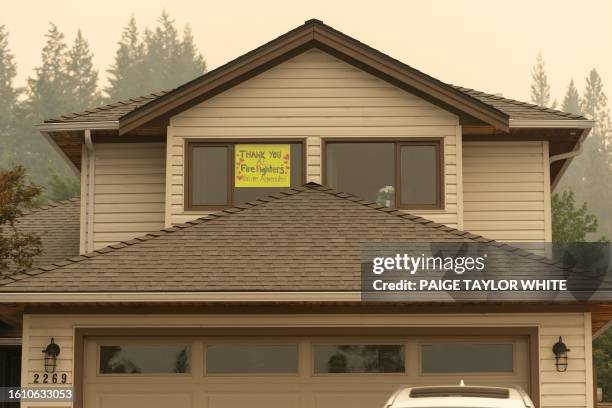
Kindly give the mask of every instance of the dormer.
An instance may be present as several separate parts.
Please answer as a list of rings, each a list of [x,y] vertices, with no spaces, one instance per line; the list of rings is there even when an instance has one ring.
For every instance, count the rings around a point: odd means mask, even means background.
[[[309,182],[314,182],[448,225],[502,241],[551,241],[550,192],[591,128],[592,122],[577,116],[443,83],[313,19],[292,31],[170,92],[155,94],[48,121],[39,128],[81,175],[81,252],[85,252],[203,216],[217,210],[227,208]],[[267,167],[275,176],[263,177],[257,166]]]

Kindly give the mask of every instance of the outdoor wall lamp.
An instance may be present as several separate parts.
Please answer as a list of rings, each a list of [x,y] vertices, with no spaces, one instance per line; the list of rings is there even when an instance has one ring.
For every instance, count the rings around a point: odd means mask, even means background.
[[[49,373],[53,373],[56,371],[57,363],[57,357],[60,353],[61,350],[59,346],[54,342],[54,338],[51,338],[51,341],[43,351],[45,353],[44,362],[44,366],[45,372]]]
[[[566,372],[568,364],[568,359],[567,354],[570,350],[562,340],[560,335],[558,342],[554,344],[552,350],[555,356],[555,362],[556,368],[558,372]]]

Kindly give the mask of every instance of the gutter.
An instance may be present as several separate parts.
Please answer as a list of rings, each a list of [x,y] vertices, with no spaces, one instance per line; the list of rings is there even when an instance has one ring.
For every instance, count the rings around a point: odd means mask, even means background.
[[[11,293],[1,292],[2,302],[14,303],[61,302],[81,303],[104,302],[168,302],[172,303],[191,302],[281,302],[286,301],[309,302],[316,302],[361,301],[361,292],[79,292],[35,293],[31,292],[23,293]]]
[[[35,126],[35,127],[58,154],[68,165],[78,177],[80,171],[72,161],[66,154],[57,144],[50,135],[52,132],[71,131],[112,130],[117,130],[119,127],[119,121],[102,121],[98,122],[82,122],[60,123],[43,123]]]
[[[8,337],[10,338],[0,338],[0,346],[6,345],[9,346],[18,346],[22,345],[23,341],[22,338],[14,338]]]
[[[535,120],[529,119],[525,120],[509,119],[510,128],[516,129],[527,128],[535,129],[540,128],[577,129],[581,129],[582,131],[577,143],[572,151],[552,156],[549,157],[549,166],[553,163],[558,161],[565,160],[561,169],[551,184],[551,189],[553,191],[574,157],[578,156],[582,151],[584,141],[595,124],[594,120],[581,119],[571,120],[561,119],[563,120]]]
[[[100,121],[98,122],[73,122],[65,123],[67,122],[57,123],[43,123],[36,126],[37,129],[42,132],[67,131],[101,130],[115,130],[119,128],[119,121]]]
[[[92,141],[90,128],[84,131],[84,140],[88,155],[88,175],[87,210],[87,252],[93,252],[93,228],[94,216],[95,194],[95,149]]]
[[[10,292],[0,291],[0,306],[4,303],[15,304],[40,303],[127,303],[191,303],[204,302],[215,303],[219,302],[228,303],[271,302],[269,303],[288,302],[341,302],[376,303],[377,301],[364,299],[361,291],[213,291],[188,291],[98,292]],[[443,293],[436,294],[420,293],[416,299],[394,299],[401,302],[406,301],[418,303],[427,302],[451,305],[456,302],[450,295]],[[575,296],[571,294],[560,293],[551,302],[561,304],[574,303],[582,291]],[[534,304],[546,303],[548,299],[538,299],[530,302]],[[520,300],[508,303],[521,304]],[[478,300],[469,300],[468,302],[478,302]],[[526,295],[530,292],[520,292]]]
[[[573,120],[535,120],[527,119],[529,120],[510,119],[509,124],[510,128],[562,128],[585,129],[591,129],[594,125],[596,121],[583,119]]]

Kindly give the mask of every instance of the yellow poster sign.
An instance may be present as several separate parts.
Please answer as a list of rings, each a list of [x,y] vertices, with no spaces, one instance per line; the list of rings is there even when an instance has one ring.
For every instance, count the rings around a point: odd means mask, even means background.
[[[237,144],[235,147],[235,187],[290,187],[290,169],[291,161],[289,144]]]

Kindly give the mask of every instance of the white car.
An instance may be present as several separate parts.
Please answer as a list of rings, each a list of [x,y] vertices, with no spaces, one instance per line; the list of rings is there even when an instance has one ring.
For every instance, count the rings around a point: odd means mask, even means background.
[[[524,390],[518,387],[467,386],[461,381],[460,385],[403,387],[396,391],[385,404],[384,408],[449,408],[453,407],[468,408],[535,408],[534,404]]]

